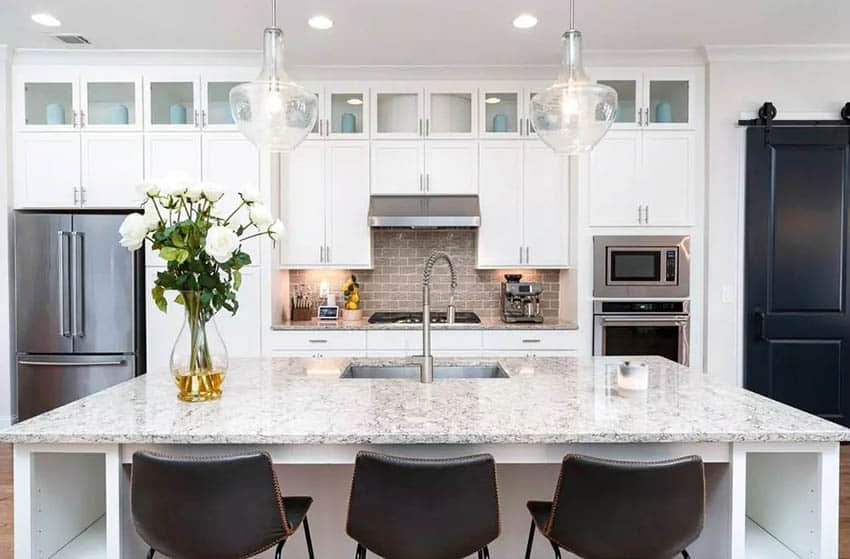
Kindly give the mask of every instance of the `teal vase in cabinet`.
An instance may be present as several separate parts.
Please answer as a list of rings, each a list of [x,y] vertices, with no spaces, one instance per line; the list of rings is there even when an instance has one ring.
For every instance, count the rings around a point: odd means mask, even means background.
[[[169,120],[170,124],[187,124],[187,112],[185,106],[178,104],[174,104],[170,106],[169,113]]]
[[[350,113],[345,113],[341,115],[341,132],[345,134],[350,134],[356,132],[356,118],[354,114]]]
[[[117,105],[111,109],[111,116],[110,120],[111,124],[118,125],[125,125],[129,123],[129,111],[127,106],[123,105]]]
[[[500,113],[493,116],[493,132],[507,132],[508,128],[508,117],[504,114]]]
[[[65,125],[65,110],[63,105],[55,103],[46,105],[46,110],[45,121],[47,125]]]
[[[655,122],[660,123],[669,123],[673,122],[672,107],[671,102],[664,100],[657,102],[655,109]]]

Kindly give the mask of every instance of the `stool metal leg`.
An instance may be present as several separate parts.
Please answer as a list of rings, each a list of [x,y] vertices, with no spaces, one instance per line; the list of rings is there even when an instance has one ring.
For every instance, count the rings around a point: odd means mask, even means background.
[[[358,543],[357,546],[355,555],[355,559],[365,559],[366,557],[366,549],[362,545]]]
[[[550,543],[553,549],[556,559],[561,559],[561,555],[560,552],[558,545],[550,540]]]
[[[534,520],[532,520],[528,538],[526,550],[525,555],[525,559],[530,559],[535,531],[535,525]]]
[[[153,559],[153,558],[155,554],[155,550],[152,548],[150,548],[148,553],[147,554],[146,559]]]
[[[485,546],[482,551],[484,559],[490,559],[489,549],[488,546]]]
[[[305,515],[303,522],[305,536],[309,559],[315,559],[312,541],[307,517]]]
[[[286,542],[286,538],[277,545],[275,553],[275,559],[280,559],[281,557],[282,550]]]
[[[681,553],[683,559],[690,559],[690,555],[688,554],[687,550],[683,550]]]

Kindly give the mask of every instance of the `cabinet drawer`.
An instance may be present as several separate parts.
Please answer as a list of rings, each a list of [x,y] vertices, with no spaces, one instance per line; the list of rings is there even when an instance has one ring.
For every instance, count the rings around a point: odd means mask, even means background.
[[[314,352],[355,351],[366,352],[366,340],[365,331],[302,330],[292,330],[290,331],[279,331],[273,332],[271,344],[272,352],[282,351],[287,352]]]
[[[478,330],[455,330],[431,330],[431,339],[432,349],[435,351],[455,350],[460,351],[480,351],[482,344],[482,331]]]
[[[566,330],[542,330],[531,329],[527,330],[484,331],[483,344],[485,350],[560,351],[569,350],[576,350],[578,341],[576,331]]]
[[[366,332],[367,350],[370,355],[374,353],[378,356],[393,354],[406,355],[408,354],[421,353],[422,345],[422,335],[421,330],[370,330]]]

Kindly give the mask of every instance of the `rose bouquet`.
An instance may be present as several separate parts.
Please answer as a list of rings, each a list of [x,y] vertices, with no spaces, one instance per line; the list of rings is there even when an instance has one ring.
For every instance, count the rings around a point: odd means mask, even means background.
[[[243,242],[258,237],[268,237],[274,241],[279,239],[284,227],[260,201],[259,191],[249,186],[234,193],[215,183],[193,181],[183,174],[171,174],[159,181],[142,183],[139,187],[143,212],[129,214],[120,227],[120,244],[130,250],[139,250],[146,240],[167,264],[166,270],[158,272],[151,293],[156,306],[164,313],[167,309],[166,291],[177,291],[174,302],[183,306],[185,311],[185,322],[172,351],[170,363],[183,400],[195,401],[219,398],[227,362],[226,350],[213,321],[217,312],[224,309],[234,314],[238,311],[237,293],[241,284],[241,269],[251,263],[251,258],[243,249]]]

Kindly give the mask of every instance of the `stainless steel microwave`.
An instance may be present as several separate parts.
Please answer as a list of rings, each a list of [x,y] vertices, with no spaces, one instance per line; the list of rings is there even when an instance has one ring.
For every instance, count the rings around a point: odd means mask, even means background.
[[[689,297],[690,277],[690,240],[688,236],[594,236],[594,297],[635,297],[644,298]]]

